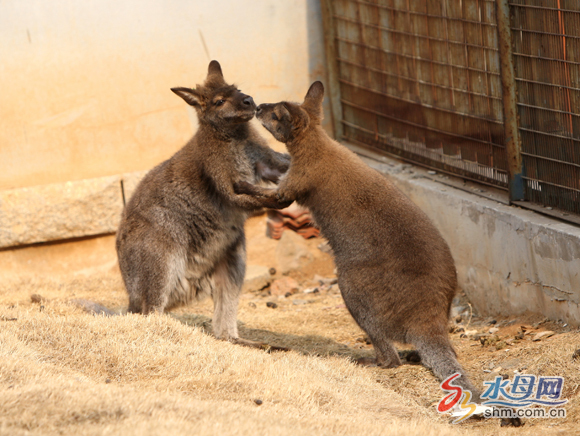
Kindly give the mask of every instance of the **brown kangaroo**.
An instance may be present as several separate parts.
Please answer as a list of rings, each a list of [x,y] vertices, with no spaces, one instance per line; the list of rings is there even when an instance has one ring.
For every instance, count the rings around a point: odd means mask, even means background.
[[[263,201],[249,195],[234,193],[233,184],[240,181],[255,183],[265,180],[275,181],[287,170],[290,162],[289,156],[272,151],[248,122],[254,117],[256,106],[253,99],[225,82],[219,62],[211,61],[205,83],[194,88],[175,88],[171,90],[196,109],[199,120],[199,129],[190,141],[172,157],[151,170],[143,179],[125,208],[117,236],[116,245],[120,268],[129,297],[129,311],[146,314],[167,310],[211,294],[214,303],[213,330],[216,337],[238,342],[237,311],[239,296],[245,273],[245,246],[244,223],[250,212],[265,206],[276,208],[288,206],[275,200]]]
[[[402,363],[392,341],[414,344],[423,362],[441,380],[457,372],[463,374],[457,382],[471,391],[477,401],[480,394],[466,377],[448,337],[448,316],[457,285],[456,271],[449,247],[427,216],[384,176],[371,169],[352,152],[328,136],[321,126],[324,89],[322,83],[316,81],[310,88],[302,104],[284,102],[257,106],[257,117],[276,139],[286,144],[291,157],[291,167],[281,179],[277,189],[265,189],[241,180],[235,187],[236,192],[250,194],[265,200],[285,202],[294,200],[310,209],[314,219],[334,251],[339,286],[347,308],[360,326],[369,335],[376,352],[376,362],[383,367],[397,367]]]

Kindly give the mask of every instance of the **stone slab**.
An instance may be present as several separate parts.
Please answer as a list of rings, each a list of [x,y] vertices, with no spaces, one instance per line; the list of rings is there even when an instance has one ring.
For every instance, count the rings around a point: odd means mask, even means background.
[[[0,248],[11,247],[58,240],[112,233],[117,230],[123,206],[120,176],[112,176],[85,180],[0,191]]]

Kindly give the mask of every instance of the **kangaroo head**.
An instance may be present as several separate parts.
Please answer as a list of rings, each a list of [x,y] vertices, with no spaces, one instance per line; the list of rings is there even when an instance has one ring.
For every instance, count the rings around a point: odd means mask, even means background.
[[[221,130],[230,126],[249,121],[254,117],[256,106],[251,96],[242,93],[235,85],[230,85],[226,83],[219,63],[215,60],[210,62],[208,69],[208,74],[203,85],[196,85],[195,89],[187,88],[183,87],[171,88],[172,91],[179,96],[187,103],[196,109],[200,123],[207,123]]]
[[[292,141],[297,138],[307,129],[312,126],[320,125],[322,120],[322,103],[324,95],[324,88],[321,82],[317,81],[312,84],[309,89],[302,104],[283,102],[272,104],[263,104],[259,105],[256,111],[256,116],[267,130],[280,142],[287,143]]]

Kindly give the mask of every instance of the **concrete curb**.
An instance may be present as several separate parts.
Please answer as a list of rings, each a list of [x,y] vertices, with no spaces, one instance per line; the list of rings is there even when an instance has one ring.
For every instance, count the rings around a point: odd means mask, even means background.
[[[123,198],[129,198],[146,171],[114,176],[0,191],[0,248],[15,247],[38,243],[114,233],[117,229],[124,205]]]

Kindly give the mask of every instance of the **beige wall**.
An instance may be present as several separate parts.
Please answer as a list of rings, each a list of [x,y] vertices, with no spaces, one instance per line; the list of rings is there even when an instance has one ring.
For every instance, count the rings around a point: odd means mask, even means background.
[[[237,83],[243,91],[253,96],[258,103],[282,100],[301,100],[311,80],[324,79],[324,61],[318,0],[216,0],[208,1],[146,0],[102,0],[87,2],[68,0],[4,0],[0,5],[0,190],[106,176],[148,169],[170,156],[184,144],[194,131],[195,123],[185,104],[168,89],[174,86],[193,86],[205,77],[209,60],[219,59],[227,80]]]

